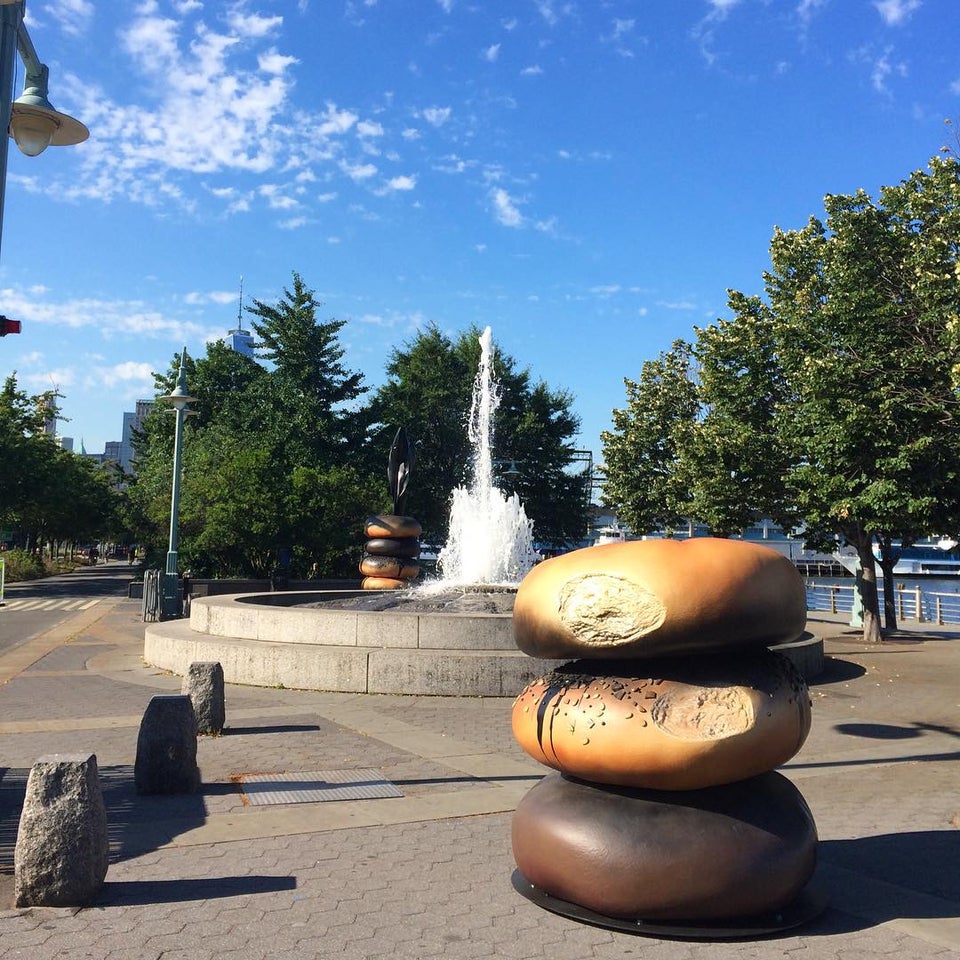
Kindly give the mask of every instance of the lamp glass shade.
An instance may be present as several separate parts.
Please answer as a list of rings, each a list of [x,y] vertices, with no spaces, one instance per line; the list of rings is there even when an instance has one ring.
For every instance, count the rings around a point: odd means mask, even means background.
[[[58,128],[57,120],[49,114],[38,111],[25,111],[17,110],[12,113],[10,124],[11,132],[21,152],[27,156],[32,157],[39,155],[50,145],[52,139]]]

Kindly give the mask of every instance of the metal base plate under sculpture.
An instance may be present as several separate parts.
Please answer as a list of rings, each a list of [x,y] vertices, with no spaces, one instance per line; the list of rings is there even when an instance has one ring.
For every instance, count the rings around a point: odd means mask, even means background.
[[[701,922],[669,921],[664,920],[647,922],[640,918],[635,919],[607,916],[576,904],[554,897],[531,884],[518,869],[513,871],[511,882],[516,891],[535,904],[549,911],[583,923],[637,935],[666,939],[713,941],[718,940],[745,940],[768,936],[808,923],[824,911],[827,905],[827,895],[814,878],[793,901],[776,911],[759,915]]]

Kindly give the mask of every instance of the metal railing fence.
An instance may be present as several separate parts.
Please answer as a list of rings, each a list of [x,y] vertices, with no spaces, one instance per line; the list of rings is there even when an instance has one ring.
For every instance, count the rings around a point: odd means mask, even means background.
[[[926,591],[920,586],[905,586],[897,585],[895,589],[895,601],[898,619],[939,624],[960,623],[960,593]],[[854,586],[829,583],[818,584],[814,581],[806,581],[807,610],[829,612],[835,614],[848,614],[852,611],[854,598]]]

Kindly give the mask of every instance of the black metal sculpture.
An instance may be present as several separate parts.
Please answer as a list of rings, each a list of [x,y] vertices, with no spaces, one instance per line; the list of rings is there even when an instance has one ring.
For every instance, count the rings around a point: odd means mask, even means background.
[[[362,588],[379,590],[405,588],[419,575],[420,567],[418,561],[422,528],[418,520],[401,514],[404,505],[415,460],[415,446],[402,426],[397,431],[390,449],[387,468],[387,477],[394,514],[369,516],[365,524],[366,545],[359,569],[364,576]]]
[[[415,445],[409,438],[404,427],[400,427],[397,431],[390,449],[387,471],[389,490],[393,504],[393,515],[401,514],[406,497],[409,481],[415,462]]]

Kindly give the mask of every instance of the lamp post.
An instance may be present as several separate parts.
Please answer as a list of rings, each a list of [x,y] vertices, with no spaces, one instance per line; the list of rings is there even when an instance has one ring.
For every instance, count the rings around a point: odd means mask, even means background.
[[[171,403],[175,417],[175,429],[169,541],[161,604],[161,619],[170,619],[179,617],[181,612],[178,571],[178,535],[183,423],[185,418],[194,412],[188,409],[188,405],[197,399],[188,394],[186,380],[186,366],[187,352],[184,346],[180,361],[177,385],[170,395],[160,398]]]
[[[9,140],[6,133],[14,138],[22,152],[28,156],[37,156],[49,145],[73,145],[88,139],[89,131],[81,122],[56,110],[48,99],[48,67],[41,63],[24,24],[25,0],[0,0],[0,132],[0,202],[0,236],[2,231]],[[12,102],[12,89],[17,51],[25,67],[24,90],[21,97]]]

